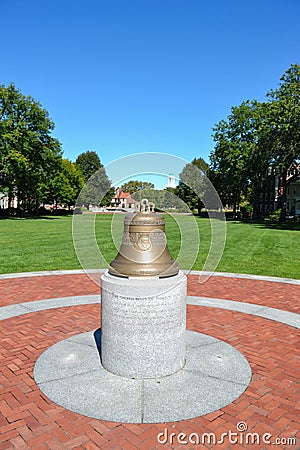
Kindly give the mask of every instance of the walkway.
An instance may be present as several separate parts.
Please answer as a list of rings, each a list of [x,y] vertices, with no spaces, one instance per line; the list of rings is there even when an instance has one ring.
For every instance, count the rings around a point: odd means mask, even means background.
[[[294,446],[292,440],[298,431],[300,422],[299,363],[297,356],[299,349],[299,331],[297,324],[299,311],[300,283],[286,280],[220,275],[211,277],[205,284],[200,284],[197,274],[189,274],[188,283],[187,328],[224,340],[244,354],[252,367],[252,379],[249,386],[242,396],[222,409],[196,419],[164,424],[125,424],[101,421],[76,414],[53,403],[38,390],[33,378],[33,369],[36,359],[51,345],[70,336],[97,329],[100,321],[99,288],[89,277],[79,271],[70,273],[0,276],[0,292],[1,306],[9,307],[0,309],[1,326],[0,337],[0,449],[113,449],[196,448],[195,443],[200,442],[197,448],[235,449],[244,448],[299,448],[299,440]],[[256,444],[251,446],[252,439]]]

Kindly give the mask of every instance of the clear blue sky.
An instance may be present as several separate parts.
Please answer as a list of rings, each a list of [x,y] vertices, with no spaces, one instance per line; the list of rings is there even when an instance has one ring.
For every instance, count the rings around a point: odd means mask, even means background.
[[[248,99],[262,100],[269,89],[277,87],[280,77],[291,64],[300,62],[300,0],[294,0],[105,0],[54,0],[46,2],[34,0],[16,0],[12,2],[2,0],[1,5],[1,29],[0,84],[14,83],[25,95],[30,94],[46,108],[56,125],[53,135],[60,140],[65,157],[74,161],[79,154],[87,150],[95,150],[104,165],[117,158],[139,152],[163,152],[179,156],[189,161],[200,156],[207,160],[210,152],[213,148],[212,127],[230,113],[230,108]]]

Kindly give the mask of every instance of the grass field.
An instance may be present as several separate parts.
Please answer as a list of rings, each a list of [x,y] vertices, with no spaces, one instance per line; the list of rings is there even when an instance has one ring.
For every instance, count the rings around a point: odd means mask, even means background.
[[[13,218],[0,220],[1,251],[0,256],[0,273],[52,270],[59,269],[77,269],[81,268],[80,264],[77,259],[72,240],[72,217],[48,217],[36,219],[21,219]],[[216,271],[234,272],[294,278],[300,279],[300,231],[299,226],[291,224],[283,229],[269,226],[265,224],[257,224],[228,221],[227,226],[227,238],[224,252]],[[116,254],[116,249],[111,234],[111,227],[112,215],[98,215],[96,219],[96,231],[97,241],[102,253],[107,261],[111,261]],[[210,223],[208,219],[195,219],[200,231],[200,249],[192,269],[201,270],[209,250],[210,244]],[[171,217],[166,217],[166,229],[169,247],[173,256],[177,258],[180,248],[180,231],[175,221]],[[122,225],[120,221],[125,216],[121,215],[119,219],[118,237],[120,240]],[[186,263],[188,267],[180,268],[191,268],[186,253]]]

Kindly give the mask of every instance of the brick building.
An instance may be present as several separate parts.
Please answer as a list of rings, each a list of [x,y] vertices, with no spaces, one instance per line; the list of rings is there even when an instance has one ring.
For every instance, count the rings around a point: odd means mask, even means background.
[[[135,206],[136,201],[132,198],[130,193],[123,192],[121,188],[116,188],[115,193],[115,194],[112,198],[111,202],[110,207],[114,209],[118,209],[133,210]]]
[[[295,161],[290,167],[287,172],[286,183],[282,182],[282,178],[274,175],[269,177],[267,181],[262,185],[259,202],[260,215],[266,215],[269,213],[274,211],[280,207],[279,200],[284,192],[284,183],[286,186],[286,215],[291,216],[300,215],[300,164]]]

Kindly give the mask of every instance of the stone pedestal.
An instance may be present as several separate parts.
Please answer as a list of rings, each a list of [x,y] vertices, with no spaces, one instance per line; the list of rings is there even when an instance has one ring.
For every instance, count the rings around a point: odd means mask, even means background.
[[[102,276],[101,339],[101,357],[103,368],[115,374],[130,378],[152,378],[161,377],[172,374],[181,369],[185,363],[185,345],[184,336],[186,325],[186,276],[181,272],[177,275],[169,278],[137,277],[122,278],[106,273]]]

